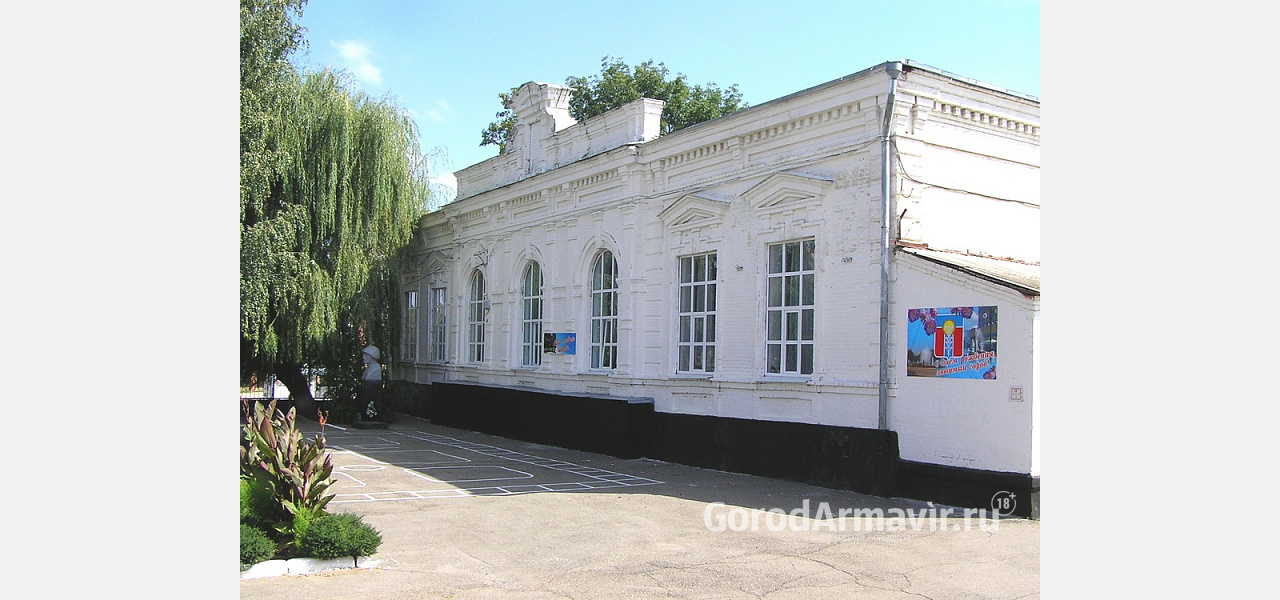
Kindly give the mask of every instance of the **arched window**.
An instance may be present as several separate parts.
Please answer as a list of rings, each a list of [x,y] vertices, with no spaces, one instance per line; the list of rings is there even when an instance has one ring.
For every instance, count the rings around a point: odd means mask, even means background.
[[[484,357],[485,313],[486,298],[484,276],[477,270],[472,276],[470,288],[470,297],[468,307],[468,361],[475,363],[482,362]]]
[[[592,309],[591,332],[591,369],[615,369],[617,365],[618,335],[618,285],[617,281],[618,269],[616,260],[610,251],[605,250],[598,255],[592,266]]]
[[[543,342],[543,284],[542,273],[539,263],[531,261],[525,271],[522,284],[523,307],[522,324],[522,365],[528,367],[538,366],[541,362]]]

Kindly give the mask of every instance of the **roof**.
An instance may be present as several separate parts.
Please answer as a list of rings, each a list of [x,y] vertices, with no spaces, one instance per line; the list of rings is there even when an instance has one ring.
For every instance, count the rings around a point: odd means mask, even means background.
[[[909,68],[926,71],[930,72],[975,86],[1016,97],[1032,102],[1039,103],[1039,98],[1036,96],[1015,91],[1005,88],[997,86],[975,79],[962,76],[934,67],[908,59],[903,59],[904,65]]]
[[[1036,263],[1027,263],[1015,260],[953,252],[900,246],[899,251],[969,274],[1018,291],[1027,296],[1040,296],[1040,265]]]

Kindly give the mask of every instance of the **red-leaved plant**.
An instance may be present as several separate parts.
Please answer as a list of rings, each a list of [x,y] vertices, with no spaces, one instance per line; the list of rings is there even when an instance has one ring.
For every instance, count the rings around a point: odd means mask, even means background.
[[[276,408],[276,401],[272,400],[269,404],[255,403],[251,411],[245,402],[244,410],[246,419],[241,446],[241,475],[270,493],[275,500],[276,529],[287,536],[292,536],[293,523],[300,515],[305,522],[326,513],[324,509],[334,495],[327,490],[335,482],[331,477],[333,469],[331,456],[326,452],[323,431],[311,442],[296,427],[295,409],[291,408],[285,415]]]

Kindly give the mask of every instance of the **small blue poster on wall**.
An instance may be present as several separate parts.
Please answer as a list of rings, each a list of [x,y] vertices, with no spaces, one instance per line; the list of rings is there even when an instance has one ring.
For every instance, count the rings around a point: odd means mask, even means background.
[[[544,353],[575,355],[575,349],[576,335],[572,333],[544,333]]]
[[[907,375],[913,377],[934,377],[996,380],[997,306],[965,306],[957,307],[909,309],[907,331]]]

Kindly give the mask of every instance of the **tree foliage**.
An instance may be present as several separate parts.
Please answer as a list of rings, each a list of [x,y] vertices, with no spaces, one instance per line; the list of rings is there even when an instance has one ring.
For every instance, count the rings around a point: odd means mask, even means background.
[[[241,32],[240,45],[240,142],[241,218],[243,222],[247,203],[254,199],[268,198],[272,180],[280,174],[286,163],[283,151],[271,145],[271,128],[281,119],[277,109],[281,97],[289,95],[291,88],[296,85],[297,74],[288,57],[294,52],[307,46],[301,27],[294,23],[294,19],[300,17],[306,0],[241,0],[240,15]]]
[[[565,84],[574,89],[570,102],[570,115],[581,121],[640,98],[651,98],[666,102],[662,115],[661,133],[668,133],[746,108],[736,84],[722,90],[714,83],[690,86],[686,76],[678,73],[670,79],[670,72],[664,64],[648,60],[631,68],[621,60],[604,57],[601,74],[588,77],[569,77]]]
[[[419,217],[425,212],[428,190],[416,126],[405,109],[389,99],[374,99],[357,90],[347,74],[328,70],[300,73],[289,62],[290,54],[306,43],[294,22],[306,0],[241,0],[241,373],[277,374],[295,398],[310,398],[300,365],[324,365],[356,344],[357,331],[389,351],[397,347],[398,296],[393,264],[411,239]]]
[[[490,145],[498,145],[500,152],[505,150],[506,144],[513,136],[516,123],[516,119],[512,110],[508,108],[518,87],[514,87],[509,92],[499,93],[498,97],[504,109],[495,114],[496,119],[482,133],[481,146]]]
[[[677,72],[673,78],[664,63],[655,64],[652,59],[638,64],[633,68],[620,59],[602,58],[601,74],[585,77],[569,76],[565,84],[573,89],[570,100],[570,115],[579,122],[640,98],[658,99],[665,102],[661,119],[660,134],[666,134],[699,123],[732,113],[748,107],[735,84],[723,89],[714,83],[704,85],[690,85],[686,76]],[[515,116],[509,108],[511,98],[517,88],[513,88],[510,93],[500,93],[499,98],[506,109],[496,114],[497,119],[482,133],[481,146],[495,144],[503,151],[514,130]]]

